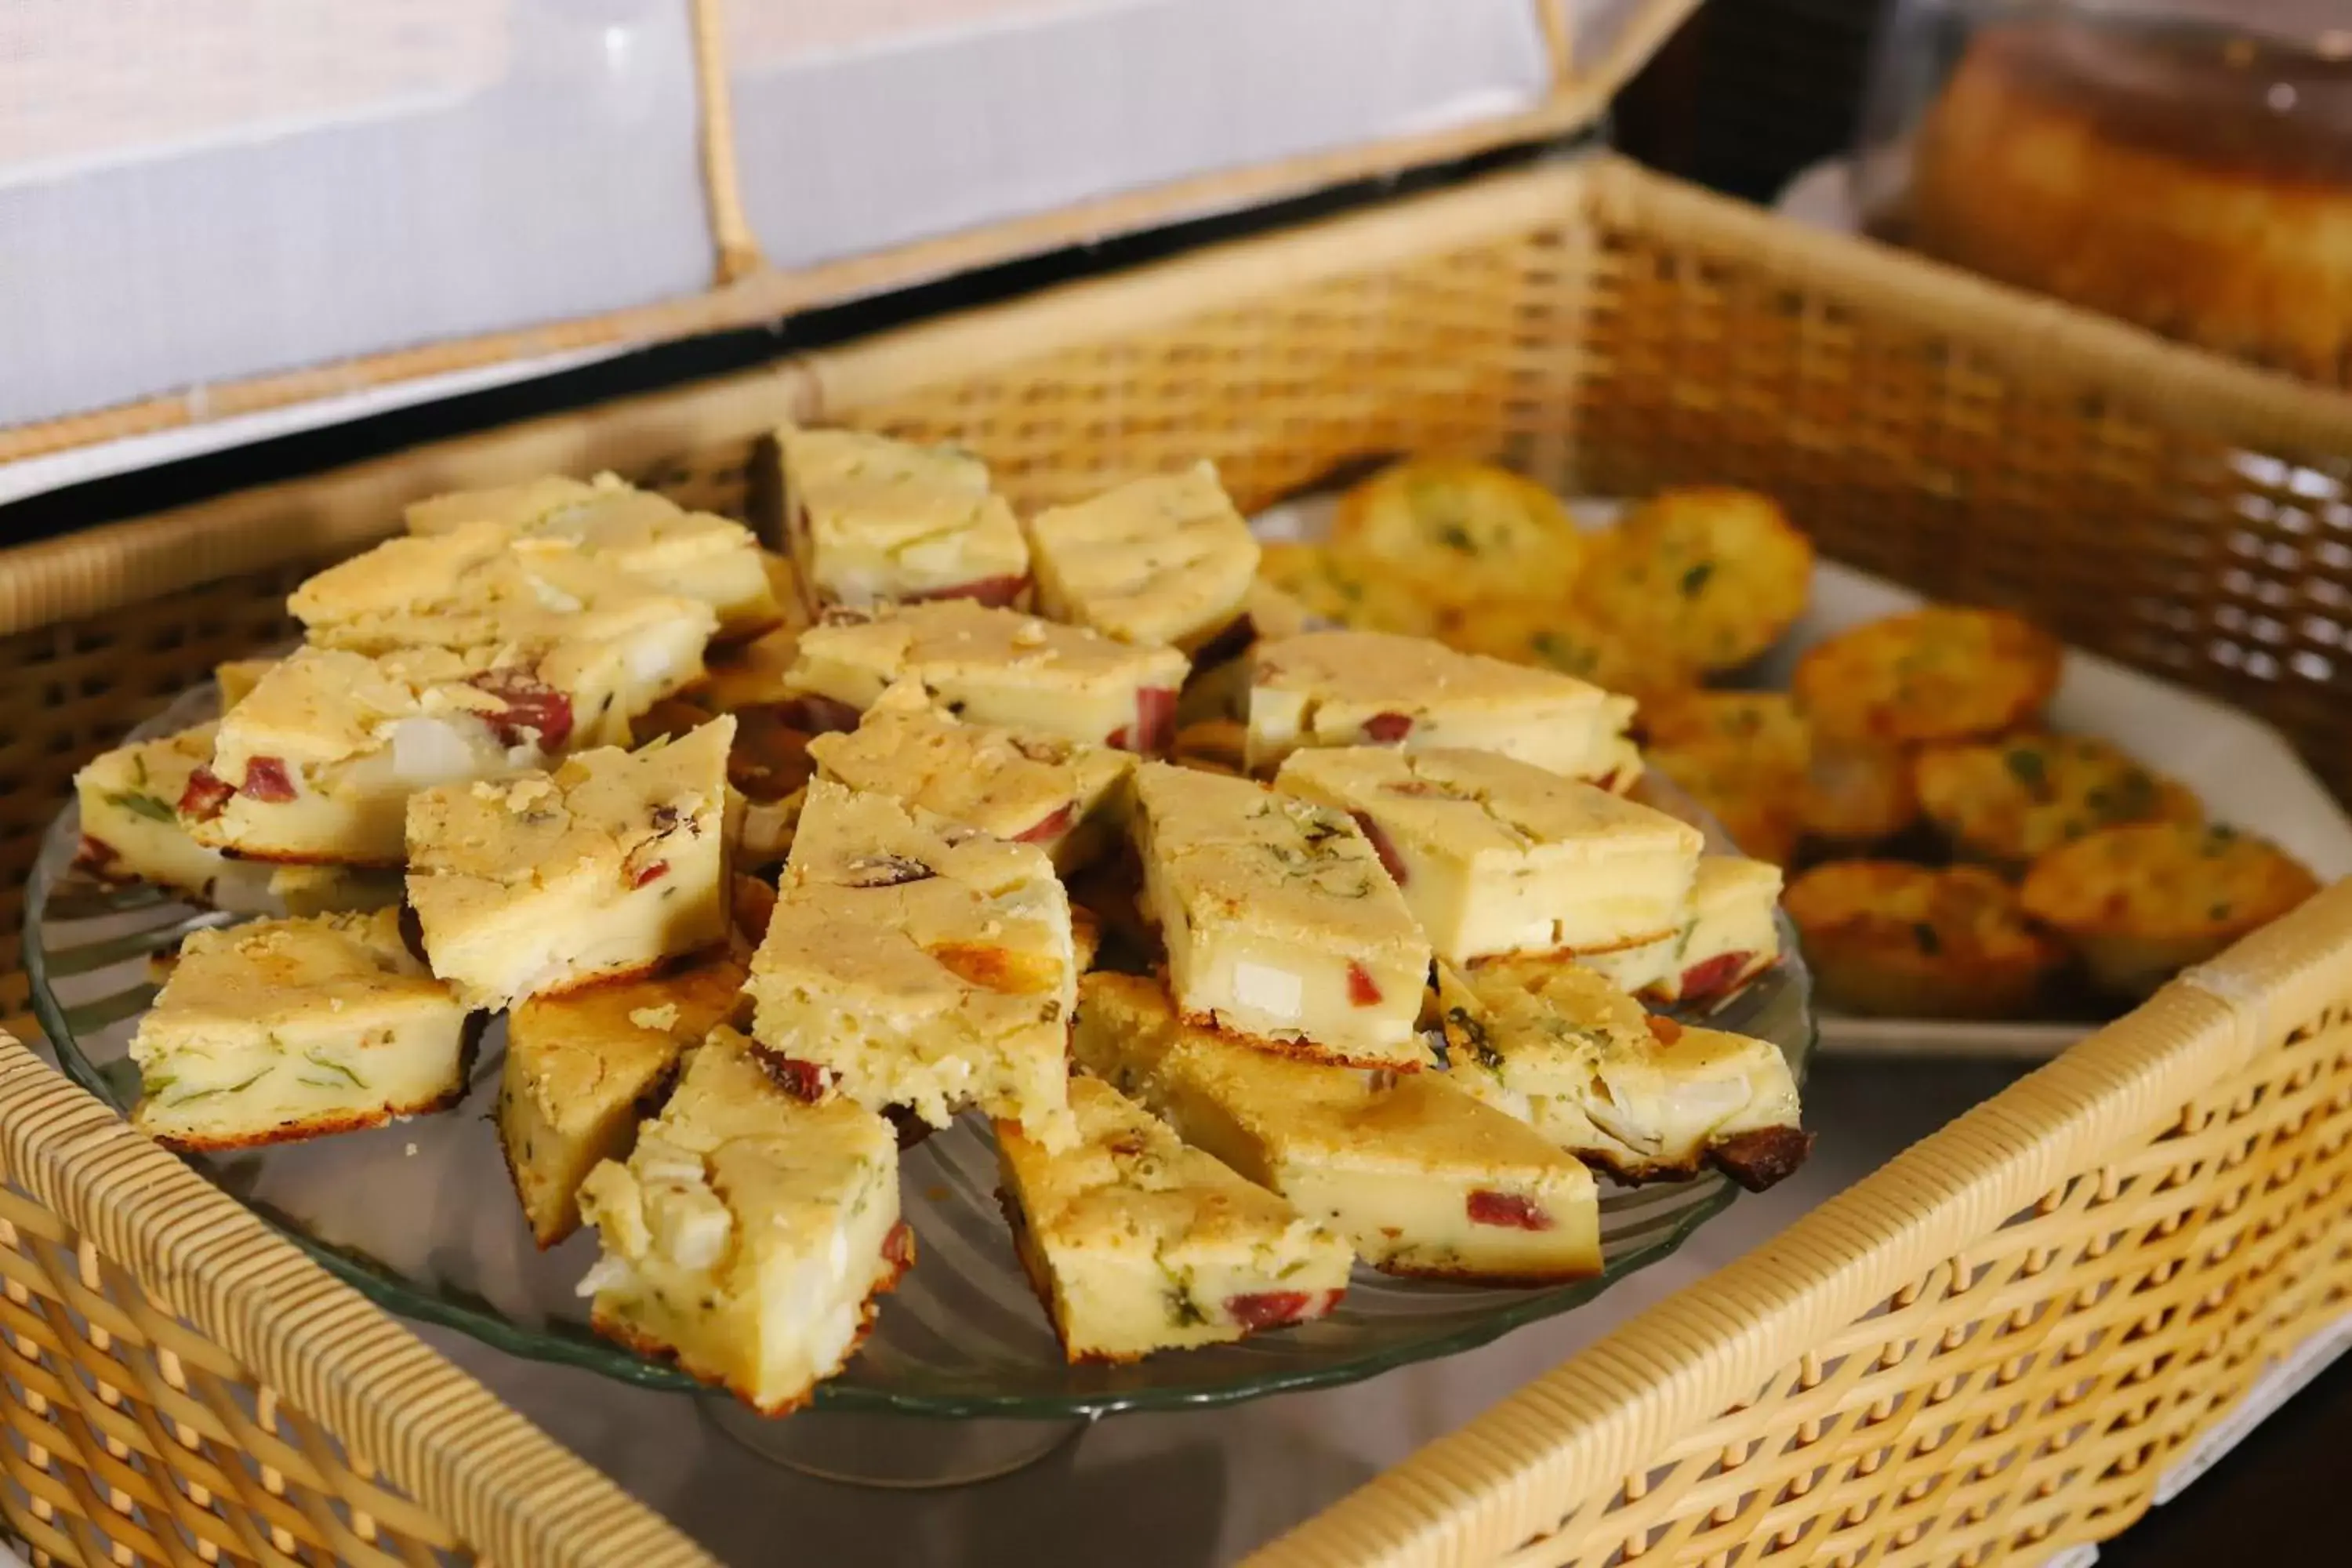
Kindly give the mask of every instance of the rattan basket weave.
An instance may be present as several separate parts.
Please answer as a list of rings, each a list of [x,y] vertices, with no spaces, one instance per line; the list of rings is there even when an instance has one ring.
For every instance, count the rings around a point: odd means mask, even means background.
[[[72,766],[225,653],[282,633],[279,600],[294,575],[389,531],[400,501],[448,486],[605,465],[703,505],[747,510],[760,434],[786,415],[956,439],[983,453],[1024,507],[1204,455],[1247,505],[1266,501],[1370,452],[1439,448],[1502,455],[1554,484],[1604,494],[1702,478],[1755,483],[1780,493],[1831,553],[1941,594],[2018,605],[2086,645],[2243,702],[2285,727],[2340,790],[2352,783],[2352,681],[2340,651],[2352,595],[2352,405],[1850,241],[1794,232],[1759,214],[1602,160],[1514,174],[672,393],[500,431],[17,552],[0,572],[0,642],[20,677],[5,689],[0,827],[15,880]],[[2228,1410],[2267,1361],[2345,1310],[2352,1252],[2338,1223],[2352,1194],[2352,888],[2336,889],[1924,1144],[1749,1259],[1661,1306],[1266,1552],[1269,1563],[1600,1563],[1643,1553],[1660,1563],[2024,1563],[2118,1530],[2144,1509],[2165,1460]],[[161,1258],[129,1243],[149,1205],[120,1184],[26,1182],[25,1067],[0,1079],[19,1237],[84,1235],[165,1301],[142,1321],[187,1360],[211,1337],[225,1385],[255,1368],[433,1510],[456,1505],[351,1418],[301,1307],[284,1312],[268,1364],[213,1274],[149,1279]],[[107,1497],[113,1472],[89,1447],[48,1453],[43,1498]],[[391,1396],[411,1444],[458,1441],[445,1405]],[[557,1555],[564,1539],[527,1533],[492,1542],[512,1560]],[[128,1314],[141,1287],[119,1272],[92,1289]],[[96,1563],[95,1542],[51,1527],[60,1556]],[[223,1245],[263,1246],[257,1223],[221,1217]],[[441,1517],[443,1536],[479,1542],[479,1514]],[[150,1462],[219,1492],[155,1442]]]

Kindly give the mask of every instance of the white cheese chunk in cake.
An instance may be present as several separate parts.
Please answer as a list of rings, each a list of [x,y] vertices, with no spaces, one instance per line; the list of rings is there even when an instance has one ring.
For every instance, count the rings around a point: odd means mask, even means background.
[[[1147,762],[1137,770],[1134,829],[1144,878],[1144,906],[1160,931],[1176,1000],[1187,1016],[1256,1037],[1268,1047],[1326,1061],[1416,1071],[1428,1058],[1416,1027],[1431,960],[1431,950],[1371,844],[1344,812],[1272,792],[1250,781]]]
[[[272,658],[248,658],[222,662],[214,668],[222,712],[236,705],[278,661]]]
[[[1441,747],[1496,752],[1555,773],[1613,786],[1633,755],[1624,735],[1634,704],[1570,676],[1456,651],[1427,638],[1369,631],[1323,631],[1260,643],[1253,652],[1247,765],[1255,773],[1269,773],[1294,751],[1307,747],[1380,744],[1413,750]]]
[[[1296,752],[1281,766],[1276,789],[1347,812],[1369,837],[1440,958],[1460,963],[1498,952],[1620,950],[1673,934],[1690,889],[1705,839],[1696,827],[1591,785],[1496,753],[1441,748],[1412,752],[1380,747],[1339,747]]]
[[[725,763],[735,721],[722,716],[684,738],[631,752],[604,749],[569,756],[555,771],[441,787],[414,796],[407,813],[408,891],[434,970],[476,1006],[504,1007],[528,997],[646,971],[665,959],[715,946],[726,939],[728,872],[724,856]]]
[[[1070,1362],[1129,1362],[1157,1351],[1236,1341],[1253,1332],[1313,1320],[1328,1313],[1345,1292],[1353,1253],[1345,1240],[1302,1216],[1291,1204],[1241,1177],[1208,1154],[1185,1146],[1167,1126],[1097,1079],[1079,1077],[1069,1084],[1078,1141],[1065,1151],[1050,1152],[1009,1122],[997,1128],[1003,1196],[1020,1257]]]
[[[584,1178],[602,1161],[625,1159],[641,1121],[669,1088],[682,1055],[732,1016],[747,970],[741,961],[722,951],[655,974],[526,1000],[511,1012],[496,1120],[507,1163],[536,1243],[544,1249],[566,1238],[580,1224],[576,1195]]]
[[[1043,510],[1026,523],[1040,611],[1054,619],[1084,626],[1127,642],[1172,645],[1193,654],[1228,632],[1242,616],[1259,558],[1257,542],[1221,486],[1213,465],[1202,462],[1181,473],[1133,480],[1083,503]]]
[[[208,722],[162,739],[128,744],[99,756],[74,775],[81,829],[77,865],[104,882],[142,881],[178,891],[199,902],[232,910],[253,910],[266,907],[268,869],[228,859],[218,848],[195,841],[176,809],[193,777],[205,769],[213,755],[216,726]]]
[[[412,534],[438,536],[487,521],[527,546],[574,548],[656,590],[709,604],[717,616],[719,635],[730,638],[758,634],[783,617],[754,535],[741,524],[709,513],[687,511],[658,493],[635,489],[611,473],[601,473],[588,483],[556,475],[513,485],[446,494],[407,507],[406,523]]]
[[[807,751],[824,778],[896,799],[923,822],[974,827],[999,838],[1039,845],[1063,874],[1087,864],[1117,841],[1134,761],[1129,753],[1043,731],[957,721],[937,711],[919,688],[902,683],[877,700],[854,732],[820,734],[808,742]]]
[[[1047,1147],[1066,1147],[1073,1134],[1066,1101],[1066,1036],[1075,1002],[1076,962],[1069,903],[1043,848],[917,823],[895,800],[820,780],[811,786],[772,915],[750,968],[755,1036],[812,1096],[834,1090],[874,1110],[903,1105],[933,1127],[945,1127],[961,1107],[975,1105],[998,1121],[1017,1121]]]
[[[1629,1181],[1690,1175],[1705,1161],[1752,1189],[1761,1189],[1792,1173],[1810,1152],[1811,1136],[1801,1131],[1799,1095],[1786,1058],[1771,1043],[1655,1016],[1603,978],[1564,958],[1498,958],[1462,970],[1440,965],[1439,994],[1452,1076],[1465,1089],[1525,1121],[1571,1153]]]
[[[1094,632],[961,599],[883,608],[868,614],[838,612],[802,634],[790,682],[804,693],[829,699],[862,713],[896,680],[914,680],[953,715],[968,721],[1033,729],[1083,742],[1154,755],[1163,753],[1172,735],[1177,697],[1189,666],[1183,654],[1171,647],[1125,644]]]
[[[300,916],[396,909],[404,900],[405,889],[402,872],[394,868],[319,865],[287,864],[269,868],[268,889],[288,914]]]
[[[1735,856],[1703,856],[1674,931],[1654,942],[1606,952],[1579,953],[1579,963],[1609,979],[1618,988],[1657,1001],[1700,1006],[1727,994],[1772,965],[1780,956],[1780,937],[1775,917],[1783,880],[1779,867]]]
[[[693,1051],[662,1114],[641,1127],[626,1163],[605,1161],[592,1171],[578,1194],[582,1217],[597,1230],[603,1254],[582,1283],[597,1331],[645,1354],[669,1354],[695,1379],[726,1388],[764,1415],[781,1415],[804,1403],[817,1384],[840,1372],[871,1327],[877,1296],[893,1289],[914,1256],[913,1234],[899,1217],[897,1137],[886,1120],[841,1098],[806,1104],[776,1085],[751,1043],[721,1027]]]
[[[1003,606],[1023,601],[1029,588],[1029,552],[1010,506],[992,491],[985,464],[953,448],[919,446],[862,432],[787,426],[776,432],[783,538],[811,608],[956,597]]]
[[[416,647],[451,648],[492,663],[524,663],[571,700],[579,745],[626,743],[630,721],[658,700],[703,679],[703,653],[719,623],[708,603],[655,591],[631,576],[571,548],[519,548],[494,524],[475,523],[439,536],[396,538],[307,580],[288,601],[314,645],[372,655]]]
[[[573,730],[572,700],[527,665],[502,665],[445,649],[414,648],[376,657],[306,646],[272,668],[217,725],[211,760],[190,774],[174,805],[196,843],[253,859],[397,868],[403,861],[403,826],[407,800],[415,790],[440,784],[491,777],[536,764],[568,743]]]
[[[268,921],[189,933],[169,979],[140,1024],[130,1050],[142,1079],[132,1123],[153,1137],[186,1150],[238,1148],[377,1125],[398,1116],[439,1110],[461,1098],[473,1037],[466,1006],[403,945],[396,911]]]
[[[1601,1270],[1597,1185],[1589,1170],[1535,1130],[1465,1094],[1441,1073],[1391,1076],[1281,1058],[1179,1018],[1164,989],[1150,978],[1104,973],[1085,977],[1073,1048],[1080,1067],[1110,1081],[1169,1121],[1184,1139],[1349,1237],[1360,1257],[1388,1272],[1486,1280],[1554,1280],[1589,1276]]]

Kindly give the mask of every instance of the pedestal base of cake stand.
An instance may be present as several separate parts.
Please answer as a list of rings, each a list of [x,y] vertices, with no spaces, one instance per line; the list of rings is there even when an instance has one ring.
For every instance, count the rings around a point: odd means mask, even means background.
[[[995,1479],[1035,1463],[1074,1440],[1091,1424],[1086,1419],[944,1418],[811,1410],[779,1418],[764,1418],[734,1399],[714,1396],[701,1402],[707,1419],[732,1439],[763,1458],[801,1474],[834,1482],[887,1489],[918,1489],[960,1486]]]

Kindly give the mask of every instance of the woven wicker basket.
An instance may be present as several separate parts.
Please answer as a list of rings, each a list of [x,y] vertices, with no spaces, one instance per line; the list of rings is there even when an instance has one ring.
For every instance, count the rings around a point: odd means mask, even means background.
[[[1624,494],[1677,479],[1746,481],[1780,493],[1830,553],[1944,595],[2017,605],[2088,646],[2243,702],[2286,728],[2340,790],[2352,783],[2352,683],[2338,648],[2352,593],[2351,404],[1738,206],[1605,161],[1521,173],[672,393],[514,427],[16,552],[0,573],[0,636],[11,662],[0,828],[14,882],[73,766],[221,656],[285,633],[279,600],[304,569],[387,532],[403,500],[447,487],[605,465],[705,507],[745,509],[761,433],[787,415],[959,440],[982,453],[1024,507],[1195,457],[1213,458],[1244,504],[1263,503],[1370,452],[1440,449],[1496,454],[1563,488]],[[2352,887],[2336,889],[1935,1137],[1748,1260],[1684,1292],[1266,1551],[1270,1563],[1996,1563],[2112,1534],[2144,1509],[2167,1458],[2227,1411],[2270,1359],[2345,1310],[2352,1248],[2336,1223],[2352,1198]],[[517,1560],[560,1559],[588,1533],[476,1468],[495,1418],[391,1329],[317,1278],[277,1292],[266,1324],[235,1268],[162,1244],[196,1211],[193,1180],[101,1180],[76,1149],[123,1144],[86,1103],[14,1057],[0,1073],[11,1303],[59,1301],[100,1334],[8,1310],[22,1372],[10,1382],[7,1509],[66,1562],[165,1557],[146,1500],[174,1476],[174,1517],[235,1552],[258,1495],[170,1436],[180,1421],[286,1477],[289,1452],[367,1455],[299,1487],[293,1517],[400,1518],[405,1553],[460,1542]],[[138,1342],[159,1348],[153,1375],[112,1373],[113,1423],[132,1458],[57,1435],[65,1379]],[[259,1377],[318,1423],[293,1449],[192,1405],[162,1368],[204,1366],[219,1401]],[[270,1251],[257,1223],[207,1197],[199,1228],[223,1258]],[[377,1345],[395,1342],[415,1373],[355,1387]],[[579,1552],[577,1561],[666,1562],[651,1543]]]

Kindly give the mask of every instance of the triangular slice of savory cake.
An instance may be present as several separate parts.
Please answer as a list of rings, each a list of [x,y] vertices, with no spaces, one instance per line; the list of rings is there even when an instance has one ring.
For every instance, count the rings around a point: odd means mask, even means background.
[[[1145,883],[1144,905],[1166,946],[1171,990],[1186,1017],[1248,1035],[1269,1048],[1328,1062],[1417,1071],[1429,1059],[1416,1026],[1431,959],[1430,947],[1368,839],[1343,811],[1272,792],[1251,781],[1147,762],[1138,768],[1133,828]]]
[[[781,1414],[805,1402],[816,1384],[840,1371],[872,1325],[876,1297],[892,1289],[913,1258],[912,1233],[899,1218],[897,1137],[885,1119],[836,1096],[811,1105],[778,1085],[750,1040],[721,1027],[694,1050],[662,1115],[644,1125],[625,1163],[606,1160],[591,1173],[579,1193],[583,1218],[598,1231],[603,1254],[579,1289],[593,1298],[593,1321],[598,1331],[646,1354],[671,1353],[691,1376],[728,1389],[764,1414]]]
[[[1380,1075],[1280,1057],[1181,1019],[1156,981],[1102,972],[1085,977],[1073,1048],[1078,1063],[1165,1118],[1186,1141],[1346,1234],[1367,1262],[1394,1274],[1528,1282],[1587,1277],[1601,1268],[1596,1184],[1591,1172],[1531,1128],[1460,1091],[1442,1074]]]
[[[1021,1121],[1034,1139],[1059,1148],[1072,1136],[1066,1104],[1066,1036],[1076,995],[1076,958],[1068,899],[1041,847],[995,839],[975,830],[920,826],[895,800],[820,780],[813,784],[773,912],[750,970],[755,1036],[801,1079],[811,1097],[833,1089],[874,1110],[903,1104],[933,1127],[945,1127],[958,1109],[974,1104],[994,1118]]]
[[[528,999],[510,1012],[497,1119],[508,1166],[538,1246],[553,1247],[579,1226],[576,1194],[586,1174],[601,1161],[625,1157],[641,1120],[669,1084],[683,1053],[730,1017],[747,971],[741,961],[722,951],[655,974]]]
[[[663,960],[720,944],[729,931],[723,824],[726,761],[736,721],[724,715],[681,739],[629,752],[610,748],[573,754],[553,771],[425,790],[408,806],[408,891],[434,970],[476,1005],[502,1008],[527,997],[648,971]]]
[[[1801,1130],[1799,1096],[1787,1060],[1771,1042],[1680,1024],[1648,1011],[1598,975],[1564,958],[1497,959],[1463,970],[1439,965],[1439,998],[1453,1077],[1472,1094],[1529,1122],[1560,1147],[1629,1181],[1686,1176],[1709,1163],[1753,1191],[1791,1174],[1810,1152],[1812,1137]]]
[[[405,949],[394,910],[268,921],[190,932],[169,980],[140,1024],[130,1050],[142,1073],[142,1092],[131,1120],[142,1131],[183,1149],[236,1148],[378,1125],[397,1116],[438,1110],[461,1097],[474,1035],[467,1008]]]
[[[1079,1076],[1068,1087],[1078,1141],[1062,1152],[1048,1152],[1012,1122],[996,1126],[1004,1203],[1020,1258],[1071,1362],[1126,1362],[1160,1350],[1198,1347],[1318,1318],[1330,1310],[1346,1289],[1352,1256],[1346,1241],[1205,1153],[1185,1146],[1168,1127],[1100,1080]]]

